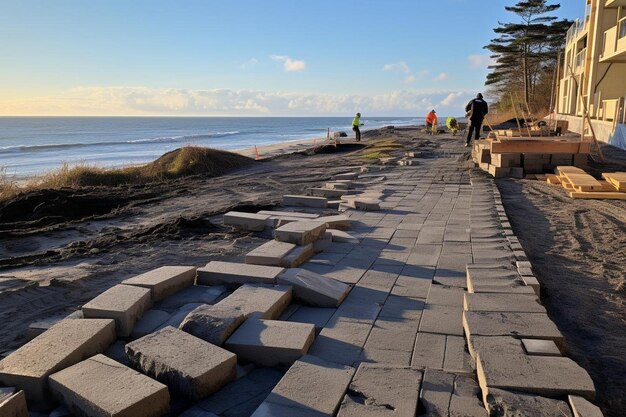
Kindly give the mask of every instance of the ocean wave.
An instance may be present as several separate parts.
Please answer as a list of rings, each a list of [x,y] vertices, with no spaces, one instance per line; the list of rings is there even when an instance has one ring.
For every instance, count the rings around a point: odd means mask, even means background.
[[[52,150],[56,149],[61,150],[61,149],[78,148],[101,146],[112,146],[128,144],[163,143],[178,143],[197,140],[225,137],[235,135],[241,133],[238,131],[228,131],[224,132],[218,132],[206,134],[150,138],[121,141],[107,141],[84,143],[68,143],[50,144],[28,145],[17,145],[0,147],[0,154],[4,153],[27,152],[35,152]]]

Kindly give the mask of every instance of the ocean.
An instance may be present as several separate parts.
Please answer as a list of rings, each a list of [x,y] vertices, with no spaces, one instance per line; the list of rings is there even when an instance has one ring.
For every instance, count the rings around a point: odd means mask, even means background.
[[[64,163],[109,167],[124,166],[152,161],[167,152],[186,145],[202,146],[230,150],[235,150],[305,139],[326,138],[327,127],[334,131],[344,131],[353,136],[350,126],[353,117],[269,117],[265,118],[243,117],[0,117],[0,169],[17,179],[33,176],[58,168]],[[387,125],[404,126],[424,123],[424,118],[388,117],[362,117],[363,130],[382,127]]]

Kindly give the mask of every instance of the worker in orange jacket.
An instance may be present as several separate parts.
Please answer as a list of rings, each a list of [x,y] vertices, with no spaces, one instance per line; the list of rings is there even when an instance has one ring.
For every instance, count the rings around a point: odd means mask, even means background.
[[[429,130],[431,134],[435,134],[437,130],[438,120],[436,113],[437,112],[433,109],[430,113],[427,114],[426,119],[426,124],[427,130]]]

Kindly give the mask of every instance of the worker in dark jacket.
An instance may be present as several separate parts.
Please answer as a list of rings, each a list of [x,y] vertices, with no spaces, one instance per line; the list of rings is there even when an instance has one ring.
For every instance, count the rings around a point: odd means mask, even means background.
[[[475,140],[479,140],[483,121],[485,116],[488,114],[488,104],[483,99],[483,95],[479,92],[476,98],[470,101],[464,110],[468,113],[467,117],[470,119],[470,124],[465,147],[469,146],[472,137],[472,133],[475,132]]]

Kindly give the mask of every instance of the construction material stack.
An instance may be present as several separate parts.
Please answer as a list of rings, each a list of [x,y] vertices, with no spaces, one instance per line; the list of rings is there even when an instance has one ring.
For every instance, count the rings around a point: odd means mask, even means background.
[[[613,199],[626,200],[626,172],[610,173],[603,173],[602,175],[605,181],[596,179],[581,169],[573,166],[558,166],[555,171],[555,175],[550,174],[545,177],[549,184],[562,185],[565,189],[570,197],[576,199]]]

